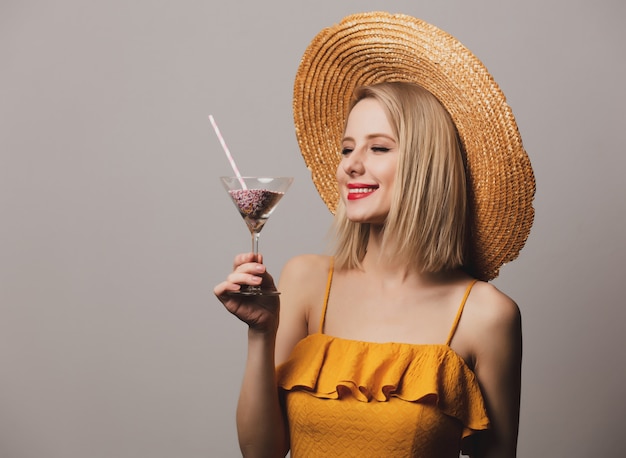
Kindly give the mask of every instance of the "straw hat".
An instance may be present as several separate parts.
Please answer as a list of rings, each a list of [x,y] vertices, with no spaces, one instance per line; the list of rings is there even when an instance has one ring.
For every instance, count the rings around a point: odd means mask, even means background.
[[[303,56],[295,78],[293,108],[297,140],[318,192],[333,214],[339,199],[335,173],[341,158],[340,151],[344,125],[351,96],[355,87],[387,81],[403,81],[417,83],[432,93],[449,112],[457,128],[466,157],[470,219],[470,260],[466,268],[481,280],[490,280],[497,276],[501,266],[517,257],[529,234],[534,218],[532,203],[535,191],[534,175],[513,115],[504,95],[483,64],[454,37],[432,25],[408,15],[373,12],[347,16],[340,23],[321,31],[312,41]]]

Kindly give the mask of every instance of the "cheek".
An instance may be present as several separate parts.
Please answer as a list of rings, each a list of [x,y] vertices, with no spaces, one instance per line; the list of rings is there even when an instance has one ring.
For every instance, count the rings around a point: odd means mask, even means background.
[[[386,168],[384,172],[386,178],[388,182],[394,183],[396,179],[397,166],[397,162],[394,162],[390,164]]]

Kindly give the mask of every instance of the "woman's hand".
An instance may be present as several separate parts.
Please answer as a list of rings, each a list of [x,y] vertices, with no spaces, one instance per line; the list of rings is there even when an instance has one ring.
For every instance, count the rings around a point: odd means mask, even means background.
[[[255,257],[253,253],[238,254],[234,260],[232,272],[228,275],[226,280],[215,286],[214,293],[218,299],[222,302],[227,310],[249,326],[250,330],[264,333],[269,332],[276,332],[278,327],[279,303],[278,296],[246,296],[230,295],[229,292],[238,291],[244,285],[262,286],[263,289],[276,289],[272,276],[267,272],[265,267],[262,263],[262,255],[258,255],[258,262],[255,261]]]

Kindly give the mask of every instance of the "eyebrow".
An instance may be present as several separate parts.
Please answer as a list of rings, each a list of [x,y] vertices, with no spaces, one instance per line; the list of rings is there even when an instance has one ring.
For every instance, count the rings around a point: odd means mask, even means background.
[[[396,144],[396,140],[394,137],[387,135],[389,134],[378,133],[374,133],[366,136],[366,139],[371,140],[371,139],[380,138],[384,138],[392,141]],[[345,141],[354,141],[353,137],[348,136],[342,138],[342,142]]]

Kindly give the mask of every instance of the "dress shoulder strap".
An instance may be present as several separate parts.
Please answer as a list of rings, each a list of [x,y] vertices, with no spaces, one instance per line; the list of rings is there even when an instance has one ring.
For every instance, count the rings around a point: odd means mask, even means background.
[[[449,346],[455,333],[459,323],[463,310],[472,288],[477,281],[478,280],[474,279],[470,283],[466,289],[453,324],[445,345]]]
[[[326,312],[328,304],[328,300],[331,286],[332,282],[334,267],[334,258],[330,256],[330,261],[329,270],[326,288],[322,310],[321,319],[320,317],[319,333],[323,335]]]

